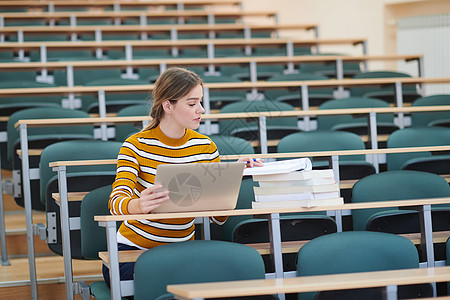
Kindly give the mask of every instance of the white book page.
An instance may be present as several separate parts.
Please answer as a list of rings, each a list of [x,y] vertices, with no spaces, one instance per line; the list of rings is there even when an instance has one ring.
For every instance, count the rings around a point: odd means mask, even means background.
[[[294,159],[278,161],[265,163],[262,167],[258,167],[248,168],[244,169],[243,175],[264,175],[273,174],[288,173],[300,170],[312,170],[312,164],[309,158],[300,158],[298,159]]]

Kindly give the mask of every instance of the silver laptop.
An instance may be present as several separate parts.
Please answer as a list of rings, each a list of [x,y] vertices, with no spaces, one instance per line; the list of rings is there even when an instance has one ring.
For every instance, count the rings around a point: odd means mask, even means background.
[[[155,178],[155,183],[161,183],[165,189],[170,191],[169,196],[171,198],[153,211],[158,213],[169,212],[201,211],[214,210],[227,210],[234,209],[236,206],[245,164],[236,162],[219,162],[217,163],[166,164],[158,165]]]

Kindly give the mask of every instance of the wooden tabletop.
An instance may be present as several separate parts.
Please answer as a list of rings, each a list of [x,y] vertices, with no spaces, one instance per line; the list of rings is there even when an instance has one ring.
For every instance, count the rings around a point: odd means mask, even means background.
[[[205,32],[213,31],[242,30],[246,29],[255,30],[308,30],[317,28],[319,24],[256,24],[226,23],[224,24],[170,24],[148,25],[143,26],[141,25],[100,25],[54,26],[9,26],[0,28],[0,33],[14,33],[21,31],[24,33],[79,33],[94,32],[99,30],[103,33],[105,32],[122,33],[159,32],[170,32],[171,30]]]
[[[230,18],[253,17],[273,17],[277,15],[277,11],[271,10],[249,10],[245,11],[237,10],[215,10],[210,9],[206,10],[165,10],[143,11],[111,11],[105,12],[101,11],[53,12],[19,12],[1,13],[0,15],[6,20],[21,20],[44,19],[70,19],[72,15],[78,19],[101,19],[128,18],[132,17],[137,18],[144,16],[150,18],[185,17],[183,18],[194,17],[207,17],[211,15],[215,17]]]
[[[42,0],[23,0],[19,1],[3,0],[0,3],[0,8],[19,8],[23,7],[30,8],[46,8],[50,5],[52,5],[56,8],[73,7],[80,7],[84,8],[89,7],[89,8],[93,7],[100,8],[111,7],[118,4],[128,7],[147,7],[170,6],[181,4],[184,6],[213,5],[227,5],[240,6],[242,2],[241,0],[161,0],[143,1],[121,0],[94,0],[96,1],[88,0],[66,1]]]
[[[369,272],[312,276],[307,276],[279,279],[269,279],[221,282],[212,283],[167,285],[167,291],[176,295],[183,299],[204,298],[225,297],[246,296],[270,294],[285,293],[293,293],[332,290],[378,287],[393,285],[400,285],[450,281],[450,266],[445,267],[425,268]]]
[[[363,38],[339,38],[323,39],[319,38],[307,39],[291,38],[281,37],[279,38],[255,38],[247,39],[243,38],[211,39],[189,39],[167,40],[131,40],[101,41],[75,41],[71,42],[65,41],[53,41],[37,42],[33,41],[25,42],[14,42],[0,43],[0,50],[5,51],[13,49],[39,49],[44,46],[48,49],[66,49],[70,50],[79,49],[119,49],[131,44],[132,48],[141,47],[145,47],[149,48],[158,47],[186,47],[215,45],[215,47],[220,46],[261,46],[282,45],[290,43],[301,46],[332,45],[356,45],[364,43],[367,39]]]
[[[296,110],[295,111],[259,112],[225,113],[205,114],[201,116],[203,120],[251,118],[256,118],[263,116],[270,118],[285,117],[292,117],[328,115],[333,115],[348,114],[355,115],[368,114],[372,112],[379,113],[421,112],[442,111],[446,111],[450,110],[450,105],[444,106],[433,106],[399,107],[373,108],[332,109],[302,111]],[[79,125],[92,124],[96,125],[105,123],[109,124],[130,123],[140,122],[150,120],[150,116],[137,116],[133,117],[110,117],[70,118],[48,119],[25,119],[17,121],[14,126],[17,128],[21,125],[27,125],[27,127],[46,127],[58,125]]]
[[[337,87],[364,86],[394,84],[397,82],[404,84],[431,84],[450,83],[450,77],[429,78],[419,77],[414,77],[408,78],[403,77],[399,78],[387,78],[365,79],[348,79],[336,80],[338,79],[324,80],[294,81],[269,81],[224,83],[205,83],[204,86],[213,89],[250,89],[257,88],[261,89],[280,88],[308,86],[308,88],[331,87]],[[61,95],[73,93],[76,94],[97,94],[101,89],[107,93],[147,92],[154,89],[154,84],[144,85],[127,85],[105,86],[80,86],[68,87],[64,86],[44,88],[10,88],[0,89],[0,97],[13,96],[57,94]]]
[[[259,209],[246,209],[224,210],[190,212],[166,213],[143,214],[133,215],[113,215],[95,216],[93,220],[101,222],[135,220],[146,220],[184,218],[206,217],[215,216],[228,216],[251,215],[267,215],[275,213],[290,213],[307,212],[341,210],[347,210],[372,208],[395,207],[416,206],[438,204],[450,204],[450,197],[443,197],[441,198],[417,199],[405,200],[355,203],[346,203],[338,205],[333,205],[310,207],[281,208]]]
[[[183,65],[206,65],[215,64],[219,65],[226,64],[240,64],[253,62],[260,63],[285,63],[330,62],[341,60],[345,62],[376,61],[399,60],[403,60],[407,61],[416,60],[423,58],[423,54],[411,54],[409,55],[368,55],[356,56],[334,55],[311,55],[283,56],[273,56],[251,57],[252,56],[234,57],[206,58],[181,58],[159,59],[118,60],[104,60],[82,61],[49,61],[44,63],[40,62],[6,62],[0,63],[0,71],[25,70],[38,70],[44,68],[49,70],[64,69],[69,65],[75,68],[92,69],[103,67],[123,67],[132,66],[134,67],[155,66],[159,67],[162,62],[168,66]]]

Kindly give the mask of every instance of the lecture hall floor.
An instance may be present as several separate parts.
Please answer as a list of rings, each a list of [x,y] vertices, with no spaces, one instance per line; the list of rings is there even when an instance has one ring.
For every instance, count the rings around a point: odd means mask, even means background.
[[[9,256],[10,266],[6,266],[0,265],[0,299],[29,300],[31,296],[29,270],[27,254],[26,230],[24,209],[17,205],[14,200],[10,195],[3,194],[5,212],[7,239],[7,251]],[[40,240],[36,235],[34,239],[36,258],[36,269],[38,285],[38,298],[46,300],[65,299],[64,268],[63,258],[52,253],[48,248],[45,242]],[[87,282],[100,279],[101,277],[101,261],[91,261],[73,260],[74,281],[78,281],[83,280]],[[45,224],[45,213],[41,212],[33,212],[33,223],[41,223]],[[11,177],[10,172],[2,171],[2,179],[5,180]],[[81,299],[81,297],[75,297],[75,299]]]

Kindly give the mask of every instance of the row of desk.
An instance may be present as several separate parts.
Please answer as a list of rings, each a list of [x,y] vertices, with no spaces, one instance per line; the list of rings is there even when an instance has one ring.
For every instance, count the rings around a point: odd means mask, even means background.
[[[84,165],[89,162],[83,161],[78,161],[76,162],[56,162],[51,164],[58,172],[59,175],[61,212],[62,216],[66,223],[62,225],[64,238],[64,253],[65,261],[67,258],[66,269],[66,274],[71,274],[70,253],[70,241],[68,238],[70,229],[69,220],[66,210],[67,200],[67,184],[65,178],[65,171],[67,166],[72,165]],[[421,151],[432,149],[419,147],[418,148],[388,149],[352,151],[338,151],[323,153],[325,152],[286,154],[277,154],[255,155],[255,157],[276,157],[281,156],[285,157],[300,156],[317,156],[332,155],[334,163],[333,167],[338,168],[338,155],[370,154],[374,154],[386,152],[396,153],[400,152]],[[271,249],[277,258],[276,263],[277,276],[282,278],[281,248],[280,243],[272,243],[272,245],[278,245],[276,249]],[[353,207],[348,206],[336,208],[337,207],[317,208],[320,210],[335,210],[339,211],[346,209],[363,209],[357,205],[353,204]],[[432,250],[432,241],[428,240],[427,253],[427,259],[430,264],[434,264],[434,260],[433,251],[429,249],[431,242],[431,248]],[[224,212],[227,214],[234,215],[244,215],[249,213],[253,214],[256,212],[239,210],[239,211]],[[69,275],[66,279],[68,297],[74,291],[69,289],[72,285],[72,280]],[[114,237],[109,236],[109,239],[115,238],[115,221],[107,224],[111,225],[110,234],[114,233]],[[119,260],[115,260],[114,255],[110,250],[109,255],[113,271],[114,273],[114,262]],[[279,227],[279,214],[278,219],[276,218],[270,222],[271,226],[277,226]],[[441,147],[431,147],[435,150],[446,150],[450,149],[450,146],[445,146]],[[114,164],[116,160],[112,161],[111,160],[101,162],[97,161],[93,163]],[[258,210],[256,214],[266,214],[269,212],[262,210]],[[166,218],[175,217],[174,215],[164,216],[158,215],[158,218],[162,217]],[[340,214],[336,213],[338,225],[340,223],[339,218]],[[374,207],[383,207],[383,204],[377,203]],[[205,212],[195,216],[200,217],[204,217]],[[401,202],[404,204],[408,203],[412,205],[416,202]],[[386,207],[392,206],[393,204],[385,203]],[[433,201],[438,201],[439,204],[441,200],[430,200]],[[310,209],[307,211],[315,211],[314,209]],[[126,216],[119,216],[119,218],[124,217],[128,217]],[[226,157],[232,159],[236,157]],[[276,231],[277,227],[271,231]],[[215,216],[218,212],[214,212]],[[112,227],[114,222],[114,230]],[[444,202],[449,200],[450,199],[444,200]],[[282,212],[289,212],[287,210]]]
[[[197,300],[218,297],[229,297],[246,296],[269,295],[275,293],[298,293],[318,291],[365,288],[378,287],[386,287],[386,300],[393,300],[398,299],[397,290],[397,285],[416,284],[450,281],[450,266],[449,267],[427,268],[385,271],[340,274],[273,279],[238,281],[234,281],[215,283],[184,284],[174,285],[168,285],[167,291],[174,294],[177,299],[195,299]],[[450,297],[439,297],[439,299],[450,299]]]
[[[245,38],[252,38],[255,33],[261,32],[270,34],[275,33],[279,38],[279,31],[294,31],[313,30],[316,38],[318,35],[318,24],[266,24],[262,25],[254,24],[242,24],[238,23],[234,24],[171,24],[149,25],[145,23],[146,19],[142,19],[140,25],[97,25],[77,26],[73,25],[61,26],[34,26],[30,27],[16,26],[11,26],[0,28],[0,42],[4,42],[11,41],[11,38],[15,38],[17,42],[24,42],[29,37],[40,35],[41,41],[52,40],[52,37],[70,37],[71,41],[82,40],[84,34],[94,35],[97,41],[101,41],[104,36],[128,34],[130,38],[146,40],[154,34],[161,34],[170,36],[170,40],[177,40],[180,34],[187,33],[204,34],[204,37],[214,38],[218,35],[223,34],[232,33]],[[43,33],[46,37],[41,37]]]
[[[111,60],[79,61],[58,61],[36,62],[5,62],[0,64],[0,72],[19,71],[32,71],[41,72],[42,81],[47,82],[52,82],[46,76],[48,71],[62,70],[66,70],[67,76],[67,86],[71,88],[74,84],[73,80],[74,70],[94,69],[107,69],[119,68],[125,70],[125,76],[129,78],[135,78],[136,75],[134,69],[147,68],[158,68],[161,74],[167,67],[174,66],[199,67],[204,67],[208,69],[207,74],[217,74],[216,69],[224,66],[243,65],[248,65],[249,75],[250,82],[256,82],[258,77],[258,67],[272,65],[286,65],[285,73],[290,73],[299,72],[295,68],[296,64],[324,63],[335,64],[336,74],[336,79],[344,79],[344,63],[363,63],[365,67],[363,71],[368,71],[367,66],[368,62],[375,61],[397,61],[416,62],[419,77],[423,77],[423,55],[415,54],[409,55],[369,55],[357,56],[335,55],[304,55],[282,56],[241,57],[189,58],[153,59],[139,59]]]
[[[121,8],[146,9],[173,8],[175,5],[178,10],[182,10],[191,8],[224,6],[242,8],[242,2],[239,0],[162,0],[142,1],[120,0],[98,0],[94,1],[86,0],[69,1],[47,0],[41,1],[31,0],[15,1],[5,0],[0,2],[0,8],[12,10],[15,9],[25,9],[28,11],[39,12],[45,10],[52,12],[59,9],[65,10],[69,9],[98,10],[112,9],[119,12]]]
[[[78,41],[70,42],[64,41],[30,42],[8,42],[0,43],[0,51],[5,52],[17,52],[18,60],[26,61],[30,59],[25,57],[25,51],[38,51],[41,62],[47,62],[48,51],[63,51],[90,50],[96,52],[96,58],[103,59],[104,55],[103,51],[114,50],[130,51],[132,57],[133,50],[140,49],[163,49],[172,51],[172,57],[178,57],[178,50],[187,49],[205,49],[205,54],[209,58],[215,58],[215,49],[220,48],[224,49],[232,47],[245,49],[245,55],[252,55],[252,49],[258,48],[279,46],[285,47],[287,56],[293,56],[295,52],[295,47],[312,47],[322,45],[361,45],[363,55],[367,55],[367,41],[363,38],[338,38],[326,39],[314,38],[310,39],[276,37],[272,38],[253,38],[249,39],[243,38],[199,39],[156,40],[125,40],[107,41],[103,40],[91,41]]]
[[[121,118],[94,118],[87,120],[77,119],[70,119],[50,120],[22,120],[15,125],[20,129],[21,137],[21,143],[23,166],[23,177],[24,191],[26,207],[27,225],[27,233],[29,238],[33,239],[32,226],[31,204],[29,204],[30,199],[28,158],[27,131],[27,126],[45,126],[46,121],[48,126],[53,126],[58,123],[62,125],[87,124],[101,124],[123,122],[132,123],[138,121],[144,121],[145,117],[123,117]],[[205,116],[206,119],[211,118],[232,118],[241,117],[245,118],[252,117],[262,117],[263,121],[266,117],[270,117],[270,112],[268,113],[245,113],[232,116],[224,114],[213,116]],[[394,149],[389,149],[367,150],[360,152],[366,154],[372,154],[389,152],[402,151],[410,152],[411,151],[429,151],[429,148],[407,148],[398,150]],[[33,276],[34,255],[33,244],[29,245],[30,269],[30,276]],[[339,111],[334,110],[332,111],[323,111],[318,113],[328,114],[343,113],[349,113],[348,109]],[[448,145],[443,147],[433,148],[433,150],[449,150]],[[428,107],[428,109],[434,110],[439,109],[448,109],[448,107]],[[307,156],[315,155],[314,153],[302,153],[296,155]],[[286,112],[288,116],[292,113],[303,114],[312,112]],[[342,151],[336,151],[330,155],[343,155]],[[366,113],[376,113],[371,109],[366,109]],[[268,158],[273,155],[270,154],[260,155]],[[361,113],[365,110],[361,109],[353,112]],[[325,154],[323,153],[316,153],[317,156],[322,156]],[[59,190],[62,196],[64,194],[64,189]],[[70,252],[70,247],[63,247]],[[65,255],[66,258],[70,259],[71,255]],[[61,197],[61,203],[64,203],[63,196]],[[105,163],[116,163],[111,161]],[[66,272],[66,274],[71,274],[71,272]],[[76,162],[82,164],[85,162]],[[72,285],[68,284],[69,288]],[[353,152],[348,155],[356,153]],[[402,109],[406,111],[408,109]]]
[[[154,21],[168,19],[174,19],[177,23],[182,24],[191,19],[205,18],[208,24],[213,24],[224,19],[228,20],[231,19],[242,22],[246,18],[262,18],[274,22],[278,22],[277,17],[277,12],[270,10],[257,10],[250,11],[223,9],[220,10],[209,9],[205,10],[179,10],[129,11],[118,11],[104,12],[100,11],[56,12],[47,12],[29,13],[13,12],[0,14],[0,27],[8,26],[10,21],[15,22],[19,21],[26,22],[45,22],[53,27],[60,22],[67,24],[76,24],[80,20],[105,20],[115,24],[121,24],[127,21],[140,23],[142,18],[148,21]]]
[[[309,110],[309,89],[324,87],[334,87],[343,92],[344,88],[359,86],[372,86],[395,85],[396,99],[397,112],[401,128],[404,123],[404,114],[401,110],[403,106],[403,102],[402,85],[431,84],[450,83],[450,78],[395,78],[361,79],[323,80],[297,81],[288,81],[272,82],[266,81],[227,83],[204,83],[204,91],[203,104],[206,113],[210,113],[210,90],[246,90],[251,98],[257,97],[261,90],[277,88],[298,88],[300,97],[299,102],[299,107],[302,107],[303,112],[299,112],[298,116],[304,113],[305,127],[307,131],[309,128],[309,114],[317,116],[316,112],[312,113]],[[72,108],[76,108],[76,96],[84,94],[93,94],[98,96],[100,117],[106,117],[106,107],[105,98],[107,93],[147,93],[153,89],[154,85],[151,84],[147,85],[131,85],[109,86],[84,86],[62,87],[40,88],[18,88],[0,89],[0,99],[10,97],[48,95],[59,95],[67,97],[68,107]],[[205,121],[208,129],[210,121]],[[297,112],[290,112],[291,116],[295,115]],[[208,130],[206,133],[211,134]]]

